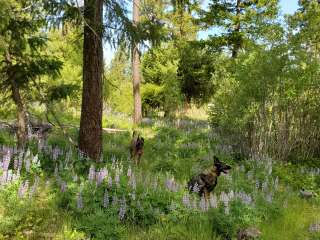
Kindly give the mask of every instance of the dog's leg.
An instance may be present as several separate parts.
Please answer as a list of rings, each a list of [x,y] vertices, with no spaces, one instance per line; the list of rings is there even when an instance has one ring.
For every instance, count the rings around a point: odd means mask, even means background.
[[[130,149],[130,159],[133,160],[133,150],[131,146]]]
[[[208,192],[208,191],[205,187],[204,190],[204,196],[207,203],[209,202],[210,196],[210,192]]]
[[[137,164],[140,165],[141,159],[141,154],[137,154]]]
[[[136,153],[134,153],[133,160],[134,164],[137,165],[137,158]]]

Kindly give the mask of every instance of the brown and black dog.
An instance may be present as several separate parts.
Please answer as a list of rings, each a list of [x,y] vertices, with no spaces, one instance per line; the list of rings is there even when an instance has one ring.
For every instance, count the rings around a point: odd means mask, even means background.
[[[144,138],[140,136],[140,135],[137,131],[133,131],[132,139],[130,145],[130,156],[132,160],[133,160],[136,165],[140,164],[142,153],[143,155],[144,139]]]
[[[223,171],[223,173],[227,174],[228,172],[231,168],[232,167],[222,162],[217,158],[219,157],[214,156],[214,162],[213,166],[207,169],[203,172],[198,175],[192,177],[188,183],[188,188],[190,192],[198,192],[199,196],[203,196],[207,199],[209,199],[210,193],[211,192],[213,191],[217,184],[217,180],[220,175]]]

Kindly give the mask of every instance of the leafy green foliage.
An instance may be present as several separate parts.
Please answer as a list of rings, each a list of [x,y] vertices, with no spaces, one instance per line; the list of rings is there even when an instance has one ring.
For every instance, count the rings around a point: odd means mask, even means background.
[[[178,53],[173,42],[168,43],[168,44],[151,49],[148,53],[145,54],[142,63],[142,71],[144,82],[146,83],[142,88],[143,109],[147,113],[157,109],[165,112],[165,116],[172,116],[182,103],[182,97],[179,88],[179,81],[177,75]]]
[[[200,12],[201,17],[199,21],[201,25],[208,29],[213,27],[219,29],[221,33],[210,38],[214,39],[222,37],[227,47],[232,51],[232,57],[236,57],[239,50],[252,42],[261,41],[261,40],[265,41],[271,38],[270,32],[277,32],[278,28],[275,20],[278,14],[278,0],[266,1],[268,0],[250,1],[244,1],[240,0],[236,1],[227,1],[213,0],[209,2],[209,9]]]
[[[211,77],[214,71],[214,60],[216,56],[207,50],[208,49],[203,48],[195,43],[186,44],[181,50],[180,53],[181,54],[179,63],[178,72],[179,83],[182,94],[185,96],[187,102],[190,103],[192,99],[195,103],[204,103],[208,102],[213,94],[214,90],[214,85],[212,81]]]
[[[115,111],[121,112],[129,114],[133,112],[133,98],[132,93],[131,72],[130,63],[128,59],[128,55],[124,49],[119,49],[116,53],[109,67],[105,70],[104,85],[104,94],[103,92],[104,100],[108,107]]]

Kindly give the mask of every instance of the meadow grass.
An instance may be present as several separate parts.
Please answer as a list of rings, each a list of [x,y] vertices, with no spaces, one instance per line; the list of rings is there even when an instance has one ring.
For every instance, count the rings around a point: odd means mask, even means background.
[[[111,170],[115,160],[124,170],[119,180],[119,187],[109,189],[109,194],[118,194],[119,198],[123,196],[127,199],[126,216],[124,222],[118,219],[119,209],[116,205],[105,208],[101,207],[104,190],[94,185],[87,179],[90,163],[73,159],[75,167],[59,170],[59,178],[55,178],[55,170],[50,157],[39,155],[46,166],[45,170],[38,167],[31,168],[30,186],[36,175],[40,177],[40,183],[33,197],[19,197],[17,193],[28,174],[23,172],[20,180],[0,189],[0,239],[209,239],[218,240],[234,238],[238,229],[247,226],[257,226],[262,232],[261,239],[293,239],[320,239],[308,232],[310,224],[320,221],[320,205],[318,199],[305,200],[299,197],[299,186],[312,185],[314,191],[320,191],[316,181],[317,177],[307,172],[301,173],[298,166],[293,167],[268,159],[259,159],[236,161],[218,147],[218,140],[210,137],[210,130],[203,120],[185,119],[179,122],[158,120],[144,125],[138,129],[145,138],[145,149],[141,166],[135,167],[128,158],[129,154],[128,149],[132,126],[123,117],[115,116],[107,121],[104,125],[129,130],[125,132],[113,133],[104,133],[104,162],[97,166],[97,170],[105,166],[112,172],[112,179],[117,170]],[[220,177],[215,193],[219,199],[224,194],[229,196],[228,214],[221,200],[219,206],[208,211],[191,210],[183,205],[181,199],[186,194],[184,187],[189,178],[211,164],[213,153],[233,167],[230,175]],[[49,137],[48,143],[66,151],[70,147],[61,132],[55,130]],[[140,202],[129,200],[133,192],[129,186],[131,179],[124,173],[131,167],[136,176],[137,186],[135,193]],[[179,186],[179,190],[168,190],[166,185],[171,178]],[[77,209],[77,195],[82,194],[84,208]],[[5,143],[12,143],[11,135],[1,134]],[[154,178],[158,183],[157,191],[153,189]],[[76,138],[77,133],[73,128],[69,133]],[[78,180],[73,180],[74,172],[78,173]],[[65,160],[63,156],[57,159],[63,164]],[[173,201],[176,205],[174,210],[169,206]],[[67,184],[67,189],[62,191],[63,184]],[[102,186],[108,186],[106,179]],[[49,179],[51,184],[45,184]],[[77,158],[74,154],[70,158]],[[191,199],[197,198],[191,195]]]

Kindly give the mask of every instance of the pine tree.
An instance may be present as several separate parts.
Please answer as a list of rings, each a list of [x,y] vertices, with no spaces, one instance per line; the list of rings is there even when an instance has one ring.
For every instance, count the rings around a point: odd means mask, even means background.
[[[82,102],[80,126],[79,139],[79,148],[86,156],[99,161],[102,151],[102,116],[103,102],[102,89],[103,81],[102,77],[103,73],[103,48],[102,44],[103,28],[103,0],[84,0],[84,34],[83,57],[83,83]]]
[[[271,25],[277,16],[279,7],[279,0],[235,0],[237,1],[229,0],[210,0],[208,10],[202,10],[200,22],[204,29],[217,28],[221,31],[221,35],[224,40],[222,42],[229,47],[233,58],[237,57],[239,50],[242,49],[247,41],[254,41],[263,38],[263,35],[267,33],[270,29]]]
[[[25,1],[10,1],[5,5],[1,5],[7,9],[7,15],[3,16],[5,19],[0,26],[0,30],[3,43],[1,50],[2,59],[0,67],[0,71],[2,76],[0,80],[0,86],[11,98],[16,106],[17,112],[17,139],[19,148],[23,148],[27,140],[27,126],[28,122],[27,115],[27,106],[25,99],[30,91],[31,86],[37,78],[43,75],[57,75],[62,65],[60,61],[53,57],[40,52],[46,46],[46,34],[41,30],[45,25],[45,17],[43,9],[43,1],[23,0]]]
[[[132,46],[132,79],[133,85],[134,107],[134,114],[133,119],[135,124],[140,124],[142,119],[142,108],[141,104],[140,85],[141,80],[140,65],[140,58],[139,54],[138,43],[133,41]],[[140,0],[134,0],[133,3],[133,23],[136,27],[139,23],[140,17]]]

